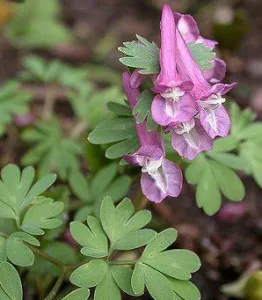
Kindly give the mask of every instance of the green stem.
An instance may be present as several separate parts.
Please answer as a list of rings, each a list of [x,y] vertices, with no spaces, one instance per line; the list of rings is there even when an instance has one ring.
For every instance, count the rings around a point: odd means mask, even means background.
[[[62,273],[58,279],[57,280],[55,284],[50,292],[44,300],[50,300],[54,299],[61,287],[65,278],[67,272],[67,268],[64,268],[63,272]]]
[[[36,254],[40,256],[46,260],[54,264],[63,270],[64,269],[68,267],[63,264],[58,260],[41,251],[41,250],[27,243],[27,246]]]

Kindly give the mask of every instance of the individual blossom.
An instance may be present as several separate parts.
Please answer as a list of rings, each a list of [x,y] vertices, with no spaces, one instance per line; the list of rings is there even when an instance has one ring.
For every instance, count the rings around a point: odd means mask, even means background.
[[[167,126],[172,123],[186,122],[192,119],[196,112],[196,104],[194,99],[189,92],[193,86],[187,75],[183,76],[180,75],[177,70],[177,58],[176,26],[173,13],[171,9],[168,5],[165,5],[163,9],[161,23],[161,39],[160,62],[161,71],[154,83],[154,92],[159,93],[154,98],[152,105],[152,117],[156,123],[162,126]]]
[[[140,143],[140,148],[136,153],[129,155],[125,155],[124,158],[127,162],[135,166],[140,166],[142,171],[141,180],[141,186],[143,194],[151,201],[158,203],[160,202],[168,196],[176,197],[180,194],[182,187],[182,173],[179,167],[174,163],[165,159],[165,153],[164,142],[157,130],[149,132],[147,131],[145,122],[138,124],[135,121],[137,133]],[[130,105],[133,109],[136,104],[139,93],[139,89],[132,84],[132,77],[127,71],[123,75],[123,86]]]
[[[200,33],[197,23],[192,16],[187,14],[185,15],[174,12],[177,27],[182,36],[186,43],[199,43],[204,45],[212,51],[218,43],[218,42],[211,40],[203,38]],[[217,83],[222,81],[225,76],[226,72],[226,66],[225,62],[221,59],[216,57],[211,61],[212,67],[204,71],[203,73],[206,79],[211,83]]]
[[[198,119],[194,118],[188,122],[183,122],[176,125],[172,128],[173,132],[172,139],[172,144],[173,148],[177,151],[179,155],[189,160],[195,159],[200,152],[205,151],[211,151],[213,146],[213,142],[212,138],[208,135]]]
[[[225,137],[229,134],[230,126],[230,119],[227,112],[223,106],[223,104],[226,100],[223,96],[236,85],[236,83],[228,84],[218,83],[212,86],[207,80],[192,56],[188,46],[179,30],[177,30],[178,66],[178,71],[182,74],[186,74],[194,84],[194,86],[191,92],[196,99],[200,122],[209,136],[213,139],[218,136]]]

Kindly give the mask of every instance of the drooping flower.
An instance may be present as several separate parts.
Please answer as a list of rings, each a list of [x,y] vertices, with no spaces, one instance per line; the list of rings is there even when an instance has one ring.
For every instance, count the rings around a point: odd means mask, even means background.
[[[200,43],[204,45],[212,51],[218,43],[218,42],[211,40],[203,38],[200,33],[197,23],[192,16],[187,14],[185,15],[174,12],[177,27],[183,38],[187,44],[192,42],[195,43]],[[215,57],[212,61],[212,68],[211,68],[203,72],[206,79],[211,83],[217,83],[223,80],[225,76],[226,72],[226,66],[225,62],[221,59]]]
[[[155,97],[152,104],[152,116],[155,122],[162,126],[166,126],[172,123],[189,121],[196,113],[195,103],[194,99],[189,92],[193,86],[187,75],[183,76],[180,75],[177,70],[177,53],[176,30],[176,26],[173,13],[169,5],[165,5],[163,9],[161,21],[161,39],[160,62],[161,71],[154,83],[154,92],[159,93]]]
[[[193,58],[187,45],[180,32],[177,29],[178,63],[178,70],[181,74],[185,73],[195,85],[191,91],[197,101],[200,120],[201,124],[212,139],[218,136],[224,137],[228,135],[230,128],[230,119],[223,105],[225,98],[221,97],[236,85],[236,83],[228,84],[217,83],[213,86],[209,83]]]
[[[151,201],[158,203],[160,202],[168,196],[176,197],[180,194],[182,187],[182,173],[179,167],[174,163],[165,159],[165,149],[163,140],[161,136],[156,130],[149,132],[147,131],[145,121],[141,124],[136,124],[136,128],[141,147],[139,149],[136,153],[129,155],[125,155],[124,158],[127,162],[133,165],[142,167],[141,186],[143,194]],[[123,75],[123,86],[127,97],[131,107],[134,108],[139,94],[139,90],[137,87],[131,86],[131,76],[127,71]]]

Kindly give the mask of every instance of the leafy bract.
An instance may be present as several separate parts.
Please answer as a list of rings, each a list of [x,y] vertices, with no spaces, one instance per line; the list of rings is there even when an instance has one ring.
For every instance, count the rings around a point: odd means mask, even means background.
[[[104,144],[113,144],[108,147],[105,154],[107,158],[114,159],[121,157],[126,154],[134,153],[139,147],[139,142],[137,136],[134,120],[132,117],[115,117],[115,118],[104,121],[97,126],[90,134],[88,138],[91,143],[103,145]]]
[[[148,131],[151,131],[157,128],[157,124],[153,121],[151,113],[151,107],[153,99],[153,95],[151,91],[149,90],[144,90],[139,96],[135,107],[133,110],[133,114],[136,115],[136,121],[139,125],[140,124],[146,120],[146,126]]]
[[[122,176],[118,176],[117,171],[117,165],[113,163],[105,167],[95,174],[93,178],[87,178],[78,172],[73,172],[70,174],[69,181],[71,187],[75,195],[86,205],[81,208],[77,213],[75,217],[76,220],[84,221],[88,214],[94,214],[95,216],[99,216],[101,203],[103,199],[106,195],[110,196],[115,200],[113,201],[118,201],[127,195],[131,182],[130,178],[126,175]]]
[[[24,131],[22,137],[24,141],[32,145],[31,149],[26,152],[22,159],[23,165],[28,165],[38,163],[38,172],[40,176],[51,171],[56,171],[61,179],[65,181],[71,170],[78,169],[79,165],[78,156],[82,153],[80,144],[76,141],[62,135],[61,129],[57,121],[53,120],[48,121],[39,121],[34,128],[30,128]]]
[[[0,265],[0,298],[4,300],[14,299],[17,300],[22,300],[23,298],[23,294],[21,281],[18,273],[14,267],[10,264],[7,262],[1,262]]]
[[[28,110],[28,104],[31,99],[32,99],[31,95],[24,91],[19,90],[20,87],[18,83],[14,81],[10,81],[0,88],[0,136],[4,134],[7,125],[11,123],[13,117],[17,115],[21,115],[26,113]]]
[[[154,74],[158,74],[160,69],[159,62],[159,48],[155,43],[151,43],[141,36],[137,35],[138,41],[127,42],[123,43],[125,47],[119,47],[118,50],[127,56],[120,58],[120,62],[126,66],[133,68],[139,69],[139,73],[147,75]],[[193,57],[199,66],[202,71],[212,68],[212,61],[216,54],[210,49],[201,43],[197,43],[191,42],[188,46]]]
[[[136,35],[138,41],[124,42],[124,47],[119,47],[118,50],[127,56],[120,58],[120,62],[126,66],[139,69],[139,73],[144,74],[155,74],[159,73],[159,49],[153,41],[152,43],[148,41],[144,38],[138,35]]]
[[[16,6],[16,13],[5,28],[5,35],[15,46],[30,47],[35,47],[46,48],[58,45],[63,42],[69,41],[72,37],[70,32],[57,18],[60,9],[58,1],[48,0],[44,1],[38,0],[28,0]]]
[[[215,59],[216,53],[211,50],[211,49],[207,47],[202,43],[198,43],[190,42],[188,45],[188,46],[193,57],[202,71],[208,70],[208,69],[212,68],[212,61],[214,57]]]

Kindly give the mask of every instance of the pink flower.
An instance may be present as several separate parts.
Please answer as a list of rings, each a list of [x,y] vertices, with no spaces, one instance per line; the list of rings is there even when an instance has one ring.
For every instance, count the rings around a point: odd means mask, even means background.
[[[142,167],[141,186],[143,194],[152,202],[159,203],[168,196],[176,197],[180,194],[182,187],[182,173],[179,167],[174,163],[165,159],[165,149],[163,140],[161,136],[156,130],[151,132],[147,132],[145,122],[141,124],[136,124],[137,133],[141,147],[136,153],[129,155],[125,155],[124,158],[127,162],[133,165]],[[131,82],[132,77],[127,71],[123,75],[123,86],[127,97],[131,107],[134,108],[139,94],[139,88],[131,86],[132,80]]]
[[[189,92],[193,87],[192,82],[188,80],[188,76],[181,76],[177,70],[177,49],[176,26],[174,16],[170,6],[165,5],[163,9],[161,23],[161,39],[160,62],[161,71],[154,83],[154,92],[159,93],[154,99],[152,105],[152,116],[155,122],[162,126],[166,126],[172,123],[189,121],[195,115],[196,111],[195,101]]]
[[[196,43],[201,43],[212,50],[214,49],[218,42],[211,40],[203,38],[200,33],[197,23],[194,18],[190,15],[185,15],[178,13],[174,13],[177,26],[178,29],[182,35],[183,38],[187,44],[191,42]],[[212,83],[217,83],[221,81],[225,77],[226,71],[226,65],[224,61],[218,58],[213,58],[212,62],[213,67],[203,72],[206,79]]]

